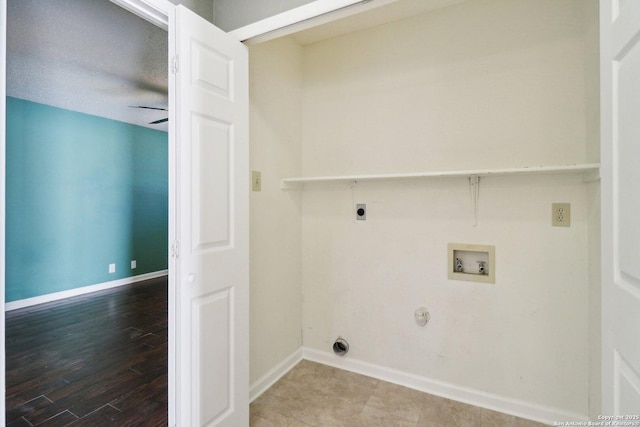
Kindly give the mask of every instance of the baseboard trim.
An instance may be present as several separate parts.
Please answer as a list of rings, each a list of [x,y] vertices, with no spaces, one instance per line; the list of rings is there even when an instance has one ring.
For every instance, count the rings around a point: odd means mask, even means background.
[[[9,311],[49,302],[52,302],[64,299],[113,288],[160,277],[168,275],[168,270],[163,270],[159,271],[138,275],[116,280],[88,286],[81,287],[40,296],[13,301],[9,302],[5,304],[5,311]]]
[[[303,349],[299,348],[288,356],[281,362],[255,382],[250,387],[250,402],[252,402],[268,389],[298,363],[303,359]]]
[[[510,398],[420,376],[376,365],[348,357],[344,358],[328,352],[323,352],[303,346],[302,353],[304,359],[346,370],[446,398],[488,409],[539,422],[551,425],[558,421],[580,421],[585,422],[589,421],[589,416],[566,411],[558,408],[544,406]]]

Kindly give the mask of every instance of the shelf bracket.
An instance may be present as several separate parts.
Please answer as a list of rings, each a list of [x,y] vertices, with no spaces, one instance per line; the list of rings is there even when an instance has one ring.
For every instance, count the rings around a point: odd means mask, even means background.
[[[472,206],[473,218],[473,226],[476,227],[478,222],[478,213],[480,181],[480,177],[477,175],[472,175],[468,177],[469,183],[470,194]]]
[[[582,175],[583,179],[583,183],[587,183],[596,182],[600,181],[600,176],[599,169],[597,169],[593,170],[585,171]]]

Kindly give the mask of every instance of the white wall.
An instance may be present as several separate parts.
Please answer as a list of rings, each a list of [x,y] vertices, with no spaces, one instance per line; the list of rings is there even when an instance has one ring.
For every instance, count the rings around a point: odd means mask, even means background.
[[[305,50],[305,106],[319,106],[305,109],[303,170],[307,175],[365,172],[386,172],[574,163],[585,161],[585,105],[584,66],[580,1],[500,1],[468,2],[426,15],[308,46]]]
[[[250,153],[251,169],[261,171],[262,177],[262,192],[251,192],[250,206],[251,260],[251,297],[250,301],[251,331],[251,384],[256,382],[301,345],[302,310],[301,299],[301,231],[300,194],[281,192],[280,179],[284,176],[298,176],[301,172],[300,163],[302,55],[300,46],[290,40],[284,39],[252,47],[250,53]]]
[[[468,186],[463,178],[414,182],[357,184],[355,195],[346,185],[313,186],[304,191],[302,206],[302,261],[304,346],[327,353],[338,334],[349,339],[352,359],[536,405],[582,415],[589,414],[590,333],[589,324],[589,223],[593,200],[579,176],[544,176],[540,177],[494,177],[481,180],[479,224],[473,228]],[[595,16],[583,12],[584,0],[478,0],[305,47],[302,130],[302,171],[305,176],[571,164],[587,161],[588,106],[586,60],[585,35]],[[448,242],[490,244],[496,247],[496,284],[480,284],[446,279],[446,247]],[[571,228],[550,227],[550,211],[552,202],[571,202]],[[422,304],[431,309],[432,321],[425,329],[415,325],[412,312]],[[367,222],[354,222],[353,201],[368,204]]]

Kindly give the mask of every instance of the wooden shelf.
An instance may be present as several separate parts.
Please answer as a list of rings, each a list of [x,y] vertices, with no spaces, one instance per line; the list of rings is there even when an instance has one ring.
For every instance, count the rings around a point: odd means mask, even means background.
[[[425,172],[390,174],[356,175],[334,176],[300,177],[288,178],[281,180],[281,188],[285,190],[302,189],[306,183],[340,183],[399,180],[456,177],[467,177],[476,176],[480,177],[493,176],[524,175],[547,174],[583,174],[585,181],[590,181],[599,179],[599,169],[600,165],[596,163],[580,164],[554,166],[541,166],[514,168],[492,169]]]

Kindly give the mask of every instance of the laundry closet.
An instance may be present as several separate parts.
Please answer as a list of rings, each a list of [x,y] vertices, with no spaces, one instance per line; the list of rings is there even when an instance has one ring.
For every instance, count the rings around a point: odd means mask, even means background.
[[[251,385],[254,398],[303,357],[465,402],[540,420],[561,420],[599,414],[600,343],[599,244],[599,111],[598,2],[594,0],[493,0],[460,2],[443,8],[404,17],[398,4],[380,8],[398,19],[376,26],[374,12],[250,46],[250,169],[260,173],[259,187],[251,191]],[[495,251],[492,263],[493,282],[451,278],[450,244],[491,246]],[[349,352],[338,357],[331,347],[339,336],[349,342]],[[423,306],[430,314],[428,323],[420,327],[413,313]],[[555,223],[556,203],[569,204],[561,225]],[[366,219],[358,218],[356,205],[366,205]]]

